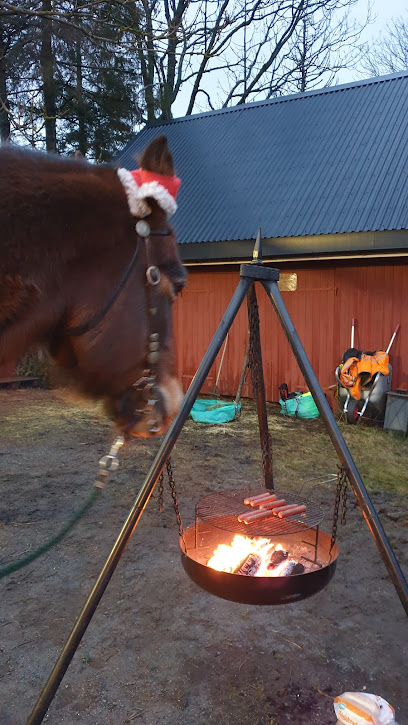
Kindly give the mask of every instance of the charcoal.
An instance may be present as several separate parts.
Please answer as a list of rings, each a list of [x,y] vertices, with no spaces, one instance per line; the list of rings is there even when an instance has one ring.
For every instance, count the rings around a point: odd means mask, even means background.
[[[290,575],[293,575],[302,574],[305,572],[305,568],[303,564],[299,563],[296,563],[296,564],[290,573]]]
[[[293,572],[294,569],[296,565],[296,561],[288,561],[284,569],[280,572],[280,576],[289,576],[294,573]]]
[[[240,564],[238,569],[234,573],[240,574],[246,576],[254,576],[258,570],[261,564],[261,558],[259,555],[251,553],[249,554],[244,562]]]
[[[275,550],[270,557],[270,560],[267,567],[268,570],[271,570],[275,568],[281,564],[282,562],[288,558],[288,553],[287,551],[279,550]]]

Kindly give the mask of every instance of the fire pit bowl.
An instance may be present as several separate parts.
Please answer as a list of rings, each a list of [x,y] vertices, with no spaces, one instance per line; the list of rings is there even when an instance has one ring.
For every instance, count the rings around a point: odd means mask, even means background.
[[[182,565],[189,577],[201,588],[218,597],[244,604],[275,605],[299,601],[317,593],[327,586],[334,575],[338,556],[338,548],[335,543],[331,549],[331,536],[318,528],[323,515],[320,507],[310,501],[305,502],[307,515],[282,520],[276,517],[247,525],[238,522],[237,516],[242,510],[246,491],[229,491],[202,498],[196,506],[196,523],[184,531],[184,535],[180,540]],[[241,544],[243,539],[256,547],[263,542],[263,552],[285,553],[286,558],[281,565],[274,565],[256,569],[241,566],[225,571],[207,565],[220,544],[230,548],[237,535]],[[301,564],[291,575],[284,575],[290,562]],[[250,560],[245,552],[242,562]],[[300,568],[304,573],[294,573]]]
[[[335,543],[330,555],[330,535],[320,530],[316,532],[312,530],[304,531],[284,537],[279,537],[279,543],[290,550],[293,544],[305,546],[305,554],[314,555],[316,540],[317,538],[317,559],[321,564],[320,568],[302,574],[287,576],[268,577],[246,576],[218,571],[206,565],[213,551],[221,543],[231,544],[233,536],[223,534],[218,530],[209,531],[208,524],[200,522],[184,531],[185,552],[182,538],[180,542],[182,565],[187,574],[199,587],[220,598],[244,604],[273,605],[296,602],[316,594],[327,586],[334,575],[338,556],[338,548]]]

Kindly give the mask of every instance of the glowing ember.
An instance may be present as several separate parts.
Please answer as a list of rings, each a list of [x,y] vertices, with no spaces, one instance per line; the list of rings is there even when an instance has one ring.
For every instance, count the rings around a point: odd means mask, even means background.
[[[268,538],[253,538],[236,535],[230,545],[220,544],[207,563],[208,566],[218,571],[258,577],[277,577],[303,573],[305,569],[303,565],[293,560],[280,544],[274,545]]]

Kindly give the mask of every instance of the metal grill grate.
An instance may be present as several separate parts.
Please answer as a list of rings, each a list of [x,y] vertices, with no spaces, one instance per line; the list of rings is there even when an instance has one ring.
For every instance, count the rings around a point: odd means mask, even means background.
[[[274,491],[278,499],[284,498],[288,504],[307,505],[304,514],[281,519],[274,515],[260,521],[249,524],[238,522],[238,515],[246,510],[251,511],[256,510],[249,506],[245,506],[243,502],[245,497],[265,493],[265,489],[256,492],[245,489],[241,490],[233,489],[209,495],[199,500],[196,505],[196,518],[215,528],[247,536],[263,536],[267,537],[287,535],[318,526],[323,518],[323,511],[319,505],[301,495],[291,492]]]

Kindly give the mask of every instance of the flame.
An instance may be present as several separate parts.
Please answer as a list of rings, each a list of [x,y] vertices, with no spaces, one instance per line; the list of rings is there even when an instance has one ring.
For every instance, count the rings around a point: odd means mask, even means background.
[[[229,573],[235,572],[242,562],[251,554],[257,554],[261,559],[261,564],[254,576],[259,577],[275,577],[280,575],[287,565],[288,561],[287,559],[271,571],[267,568],[272,552],[279,550],[283,550],[283,546],[279,544],[275,545],[271,543],[270,539],[264,538],[252,538],[239,535],[235,535],[230,545],[220,544],[214,552],[212,556],[207,563],[208,566],[218,571]]]

